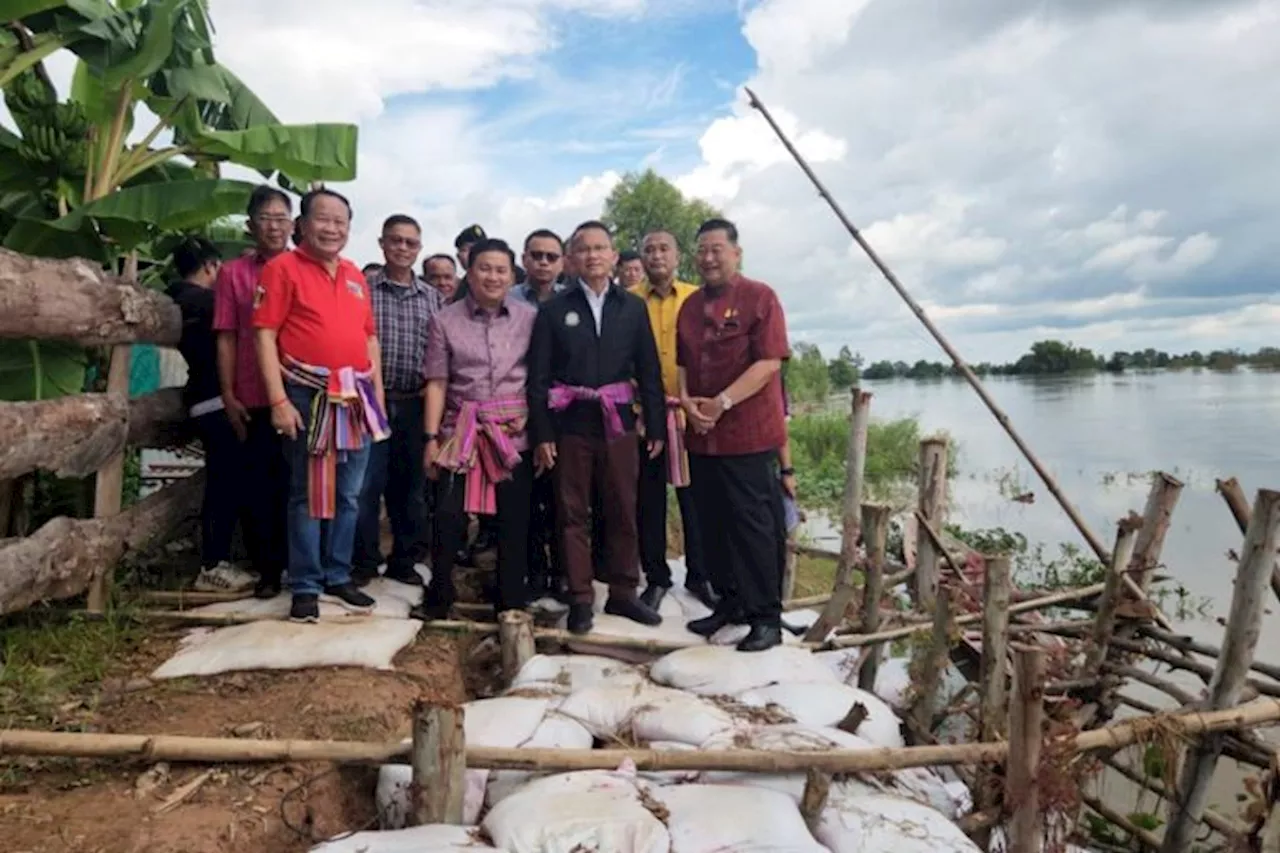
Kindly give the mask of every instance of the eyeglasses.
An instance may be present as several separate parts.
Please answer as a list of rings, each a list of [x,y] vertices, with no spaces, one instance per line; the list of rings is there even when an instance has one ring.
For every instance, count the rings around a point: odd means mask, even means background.
[[[532,260],[539,262],[544,262],[553,263],[560,259],[561,255],[555,252],[539,251],[530,251],[529,254]]]
[[[403,245],[407,248],[414,249],[421,247],[421,242],[416,239],[397,236],[385,236],[381,238],[384,243],[393,246]]]

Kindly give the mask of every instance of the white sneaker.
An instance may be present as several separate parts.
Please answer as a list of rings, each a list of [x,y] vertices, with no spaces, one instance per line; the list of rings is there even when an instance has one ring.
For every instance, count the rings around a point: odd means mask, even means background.
[[[226,562],[220,562],[217,566],[207,569],[202,569],[192,585],[194,590],[206,592],[222,592],[226,593],[245,592],[251,590],[255,585],[256,581],[253,575]]]

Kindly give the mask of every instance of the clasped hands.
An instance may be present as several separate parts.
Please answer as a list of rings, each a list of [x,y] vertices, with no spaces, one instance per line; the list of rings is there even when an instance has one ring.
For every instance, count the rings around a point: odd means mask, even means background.
[[[681,400],[681,405],[695,433],[703,436],[715,427],[725,410],[719,398],[695,397],[689,397]]]

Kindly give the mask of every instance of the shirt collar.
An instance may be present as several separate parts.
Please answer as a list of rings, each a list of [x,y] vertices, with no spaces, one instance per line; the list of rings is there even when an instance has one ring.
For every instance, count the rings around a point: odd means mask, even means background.
[[[389,288],[395,288],[402,289],[407,286],[394,281],[388,278],[383,270],[380,270],[371,275],[370,286],[385,286]],[[427,292],[428,286],[419,276],[416,272],[411,272],[411,279],[408,288],[413,291],[420,294]]]
[[[616,279],[610,278],[607,286],[601,295],[598,298],[586,282],[584,278],[578,277],[577,282],[584,295],[591,299],[602,299],[608,296],[617,285]]]
[[[661,299],[670,298],[675,298],[682,288],[691,286],[677,278],[673,279],[670,292],[664,296],[657,292],[647,278],[640,284],[641,295],[646,299],[655,296]]]
[[[474,318],[475,316],[485,314],[484,309],[480,307],[468,290],[465,300],[468,316]],[[510,311],[509,302],[511,295],[509,290],[498,308],[497,315],[502,316],[509,315]]]

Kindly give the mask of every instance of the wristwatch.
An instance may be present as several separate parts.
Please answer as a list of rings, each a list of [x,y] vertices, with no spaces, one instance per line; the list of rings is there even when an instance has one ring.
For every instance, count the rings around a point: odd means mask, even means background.
[[[795,476],[795,469],[791,467],[785,467],[780,469],[779,473],[781,477]]]
[[[426,431],[424,433],[424,440],[429,443],[434,440],[438,439],[438,434],[434,432]]]
[[[724,412],[728,412],[733,406],[733,401],[727,394],[722,392],[719,396],[718,400]]]

